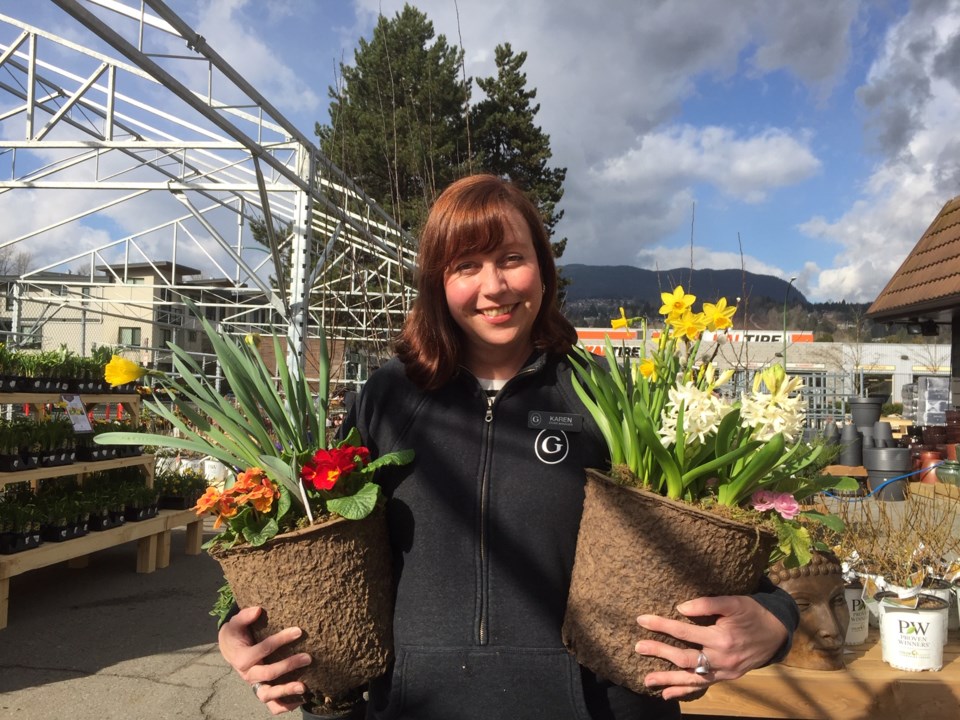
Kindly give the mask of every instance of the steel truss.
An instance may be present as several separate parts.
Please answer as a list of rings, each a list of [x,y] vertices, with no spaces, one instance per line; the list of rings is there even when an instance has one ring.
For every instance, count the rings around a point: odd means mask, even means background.
[[[124,281],[130,265],[150,263],[173,299],[182,294],[226,307],[222,322],[242,330],[263,322],[282,323],[297,350],[322,322],[328,337],[367,351],[379,350],[401,323],[410,303],[415,242],[372,200],[161,0],[48,0],[64,11],[73,31],[90,39],[82,43],[1,14],[0,27],[13,41],[0,45],[0,200],[9,192],[27,202],[44,194],[72,191],[65,209],[16,232],[0,234],[0,250],[47,248],[53,239],[64,238],[59,252],[19,278],[17,294],[64,283],[53,274],[83,269],[70,291],[50,302],[49,318],[81,303],[85,313],[98,313],[96,293],[81,288]],[[118,237],[116,217],[142,216],[142,227]],[[187,265],[203,269],[203,279],[186,282],[176,270]],[[78,247],[68,239],[96,233],[110,238]],[[254,239],[251,224],[259,223],[267,237],[261,243]]]

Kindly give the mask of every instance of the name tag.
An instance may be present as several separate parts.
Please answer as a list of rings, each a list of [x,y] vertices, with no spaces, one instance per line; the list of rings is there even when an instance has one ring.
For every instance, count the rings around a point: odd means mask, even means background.
[[[532,429],[544,429],[559,430],[569,432],[580,432],[582,428],[583,418],[580,414],[561,413],[545,411],[530,411],[528,415],[528,427]]]

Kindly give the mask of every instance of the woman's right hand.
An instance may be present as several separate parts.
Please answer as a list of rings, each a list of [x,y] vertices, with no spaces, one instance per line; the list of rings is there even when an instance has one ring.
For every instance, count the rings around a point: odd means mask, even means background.
[[[219,649],[224,658],[245,682],[255,687],[254,694],[274,715],[293,710],[302,703],[296,698],[305,691],[303,684],[297,681],[281,684],[270,684],[276,679],[291,671],[308,665],[312,660],[307,653],[300,653],[271,664],[262,664],[262,660],[279,648],[299,638],[303,632],[297,627],[287,628],[266,638],[258,643],[254,643],[249,626],[258,618],[262,611],[261,607],[249,607],[241,610],[220,628],[218,639]]]

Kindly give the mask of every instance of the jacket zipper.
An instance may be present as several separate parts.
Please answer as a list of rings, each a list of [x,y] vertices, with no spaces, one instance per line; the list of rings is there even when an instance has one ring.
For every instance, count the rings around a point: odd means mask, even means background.
[[[487,645],[488,598],[487,587],[489,576],[488,570],[487,541],[487,524],[490,456],[492,451],[490,437],[493,418],[493,408],[496,397],[487,397],[487,407],[484,419],[484,463],[482,475],[480,501],[480,512],[479,545],[481,575],[479,591],[480,595],[480,608],[478,630],[478,645],[483,646]]]
[[[489,502],[489,486],[490,482],[489,471],[492,449],[491,439],[494,416],[494,406],[501,393],[518,377],[535,373],[542,364],[542,359],[520,371],[503,386],[495,397],[487,397],[487,406],[484,418],[483,450],[484,462],[481,479],[480,501],[479,540],[480,570],[479,586],[480,606],[477,633],[478,646],[488,645],[488,621],[489,601],[488,584],[489,580],[488,561],[488,527],[487,518]]]

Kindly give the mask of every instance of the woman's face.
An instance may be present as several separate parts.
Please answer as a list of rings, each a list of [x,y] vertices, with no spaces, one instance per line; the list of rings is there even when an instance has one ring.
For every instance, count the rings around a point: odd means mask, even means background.
[[[511,208],[506,213],[503,243],[491,252],[465,255],[454,260],[444,272],[444,286],[446,301],[453,319],[462,330],[466,341],[465,358],[468,368],[480,377],[507,378],[516,373],[532,351],[532,328],[542,303],[542,284],[538,261],[529,228],[519,212]]]
[[[780,586],[794,598],[800,610],[800,623],[794,637],[791,651],[783,661],[785,665],[820,670],[842,669],[844,665],[842,654],[849,616],[841,575],[837,573],[826,575],[806,576],[783,582]]]

